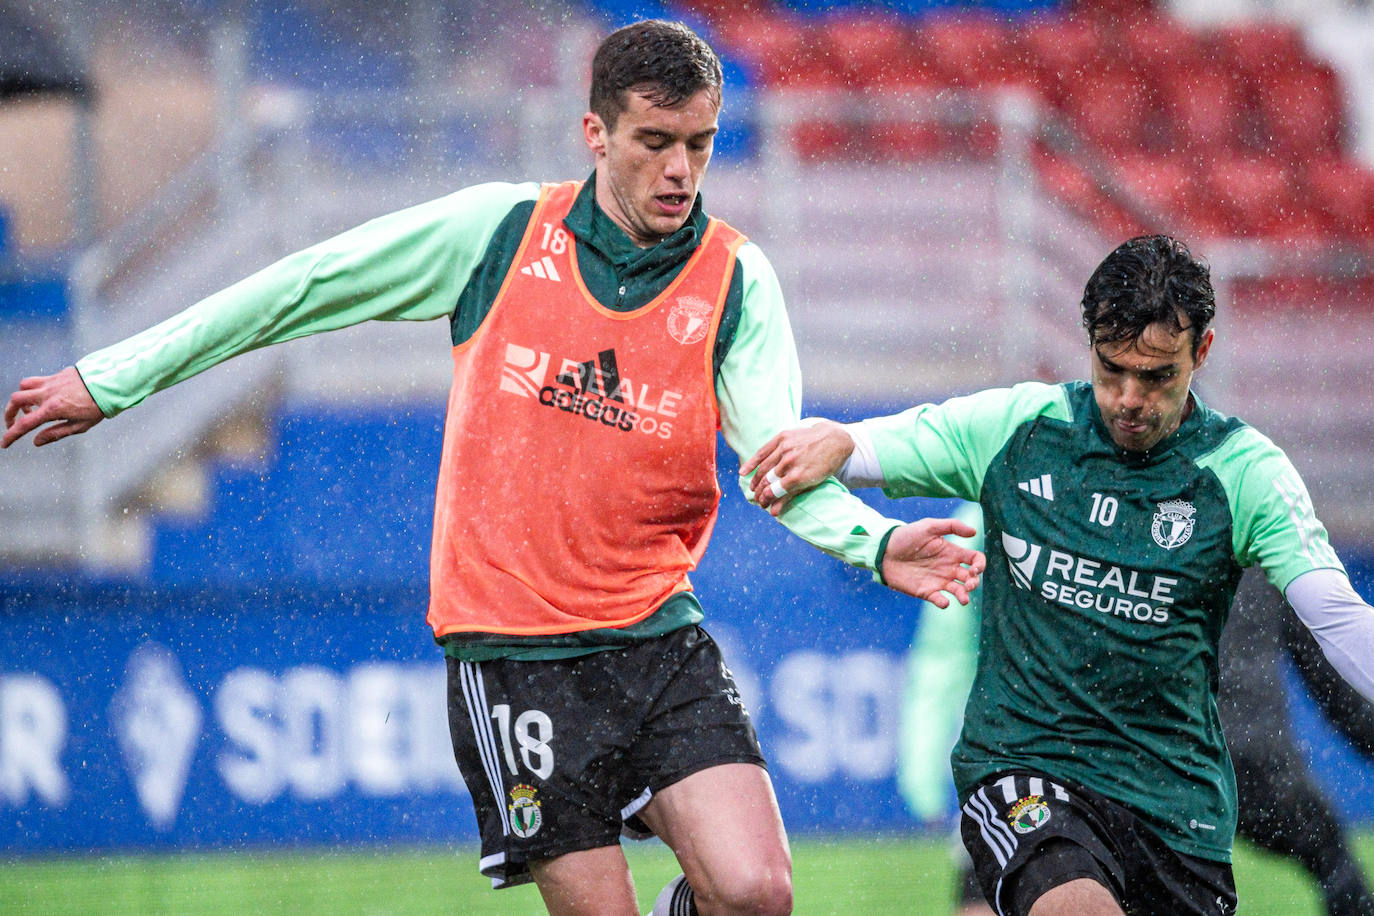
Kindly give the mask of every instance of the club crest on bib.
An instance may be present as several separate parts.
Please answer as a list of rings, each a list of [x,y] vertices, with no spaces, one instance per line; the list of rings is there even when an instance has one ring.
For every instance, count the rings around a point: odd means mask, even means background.
[[[542,825],[541,803],[536,798],[537,790],[529,785],[520,784],[513,787],[510,791],[511,802],[508,806],[511,831],[521,838],[527,838],[535,834]]]
[[[703,299],[693,296],[681,296],[676,301],[668,313],[667,328],[670,335],[681,344],[686,345],[698,342],[705,338],[710,326],[712,306]]]
[[[1018,834],[1026,834],[1034,831],[1049,821],[1051,816],[1051,811],[1041,795],[1029,795],[1020,799],[1012,806],[1007,815],[1008,821]]]
[[[1151,531],[1154,541],[1161,547],[1168,551],[1183,545],[1190,539],[1195,527],[1194,517],[1196,510],[1193,504],[1185,500],[1168,500],[1158,504],[1158,509],[1153,518]]]

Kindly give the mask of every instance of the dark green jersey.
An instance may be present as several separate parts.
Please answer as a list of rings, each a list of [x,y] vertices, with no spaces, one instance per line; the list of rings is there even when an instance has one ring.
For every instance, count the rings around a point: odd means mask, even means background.
[[[1029,384],[989,391],[866,423],[890,495],[959,496],[980,501],[986,518],[987,538],[979,663],[961,737],[951,760],[962,797],[986,776],[1017,767],[1032,768],[1085,785],[1133,809],[1179,852],[1213,859],[1229,860],[1236,817],[1236,785],[1216,712],[1217,644],[1243,566],[1259,563],[1278,588],[1312,568],[1340,567],[1300,480],[1283,452],[1248,425],[1197,404],[1178,430],[1148,453],[1128,453],[1113,444],[1088,384]]]

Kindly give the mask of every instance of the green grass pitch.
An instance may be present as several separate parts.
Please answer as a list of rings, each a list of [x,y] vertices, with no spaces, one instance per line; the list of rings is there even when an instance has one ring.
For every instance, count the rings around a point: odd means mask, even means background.
[[[536,891],[528,886],[493,893],[475,870],[474,848],[403,850],[348,850],[17,859],[0,862],[0,909],[6,913],[59,914],[292,914],[461,914],[465,916],[518,916],[543,913]],[[948,841],[940,838],[822,838],[800,836],[793,839],[796,914],[948,914],[953,877]],[[1242,846],[1237,852],[1236,869],[1242,916],[1303,916],[1321,913],[1315,891],[1297,866]],[[657,891],[679,870],[664,846],[653,842],[626,846],[646,913]],[[1374,865],[1374,832],[1359,838],[1359,851],[1364,862]]]

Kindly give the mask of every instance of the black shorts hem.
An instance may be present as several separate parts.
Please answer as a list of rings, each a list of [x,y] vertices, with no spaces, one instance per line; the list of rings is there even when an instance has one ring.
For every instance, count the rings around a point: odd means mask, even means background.
[[[654,833],[639,816],[639,812],[651,802],[654,795],[696,773],[718,766],[736,763],[755,764],[767,772],[767,763],[761,755],[734,753],[691,763],[648,787],[648,798],[630,814],[623,817],[624,828],[621,835],[634,840],[642,841],[653,837]]]
[[[767,772],[768,768],[765,760],[761,755],[740,753],[736,752],[693,762],[662,778],[656,779],[648,788],[655,794],[699,772],[718,766],[735,763],[755,764]]]

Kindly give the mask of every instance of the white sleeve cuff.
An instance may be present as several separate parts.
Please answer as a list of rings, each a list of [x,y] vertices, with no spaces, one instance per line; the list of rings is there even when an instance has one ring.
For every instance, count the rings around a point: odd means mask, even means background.
[[[1301,620],[1314,635],[1327,658],[1342,677],[1370,701],[1374,703],[1374,610],[1354,591],[1346,575],[1338,569],[1325,568],[1310,571],[1299,576],[1288,585],[1285,596]]]
[[[844,424],[845,429],[850,435],[854,444],[853,452],[837,474],[838,479],[848,487],[852,488],[867,487],[882,487],[885,481],[876,453],[873,441],[864,424],[860,423]]]

